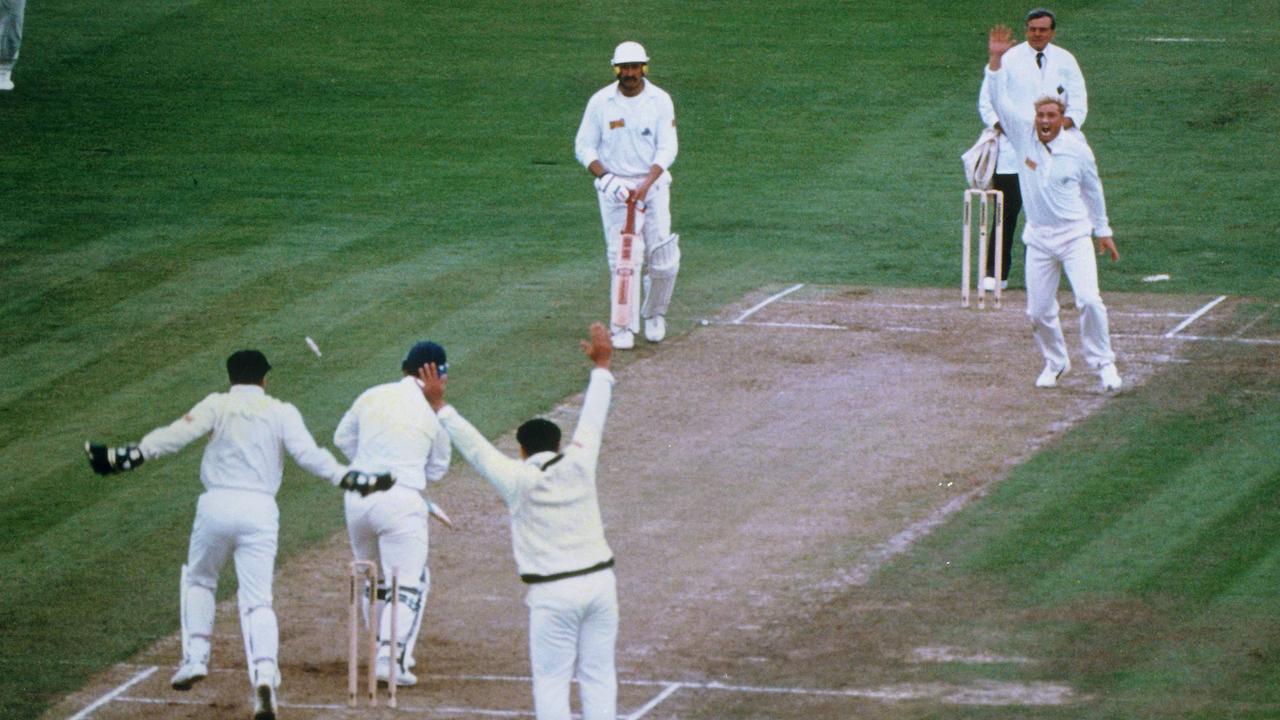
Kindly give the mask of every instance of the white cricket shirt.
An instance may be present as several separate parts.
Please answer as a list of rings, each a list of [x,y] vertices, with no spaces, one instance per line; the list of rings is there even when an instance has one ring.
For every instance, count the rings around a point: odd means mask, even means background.
[[[350,459],[352,469],[374,474],[391,473],[399,485],[422,491],[429,482],[437,482],[447,473],[451,458],[451,447],[447,437],[443,436],[441,424],[423,396],[418,378],[406,375],[400,381],[376,386],[361,394],[342,418],[334,434],[335,445]]]
[[[181,418],[167,426],[153,430],[141,439],[139,446],[145,457],[151,459],[174,453],[200,437],[212,434],[202,459],[200,477],[206,489],[237,489],[261,492],[274,496],[281,485],[283,468],[282,447],[307,471],[337,485],[346,471],[328,450],[318,447],[295,406],[267,395],[261,386],[238,384],[231,386],[228,392],[210,394]]]
[[[655,164],[667,170],[674,162],[679,151],[673,101],[667,93],[646,79],[644,89],[635,97],[629,98],[621,94],[618,81],[596,92],[589,100],[575,139],[575,155],[584,168],[598,159],[609,172],[626,177],[644,177]]]
[[[1023,237],[1024,243],[1052,252],[1081,237],[1112,235],[1106,210],[1105,201],[1094,155],[1081,132],[1064,130],[1047,146],[1036,137],[1034,119],[1024,115],[1011,105],[1004,91],[1007,75],[1002,70],[992,71],[987,67],[986,78],[1000,122],[1014,148],[1026,218],[1026,226]]]
[[[612,558],[613,554],[606,540],[597,497],[596,470],[604,425],[610,403],[614,376],[607,370],[595,367],[592,371],[577,427],[560,460],[550,464],[557,454],[550,452],[537,453],[523,461],[505,455],[498,450],[451,406],[442,407],[439,417],[459,451],[499,492],[508,508],[511,519],[513,553],[520,574],[546,576],[589,568]]]

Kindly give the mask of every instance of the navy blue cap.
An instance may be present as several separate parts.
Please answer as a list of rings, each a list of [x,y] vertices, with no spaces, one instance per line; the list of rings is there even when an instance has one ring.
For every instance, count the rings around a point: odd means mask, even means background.
[[[229,356],[226,363],[229,379],[232,384],[260,384],[271,367],[263,353],[257,350],[248,349],[238,351]]]
[[[447,363],[445,349],[437,343],[427,341],[420,341],[411,347],[402,362],[402,370],[407,373],[416,374],[420,368],[433,362],[437,367],[438,374],[447,375]]]

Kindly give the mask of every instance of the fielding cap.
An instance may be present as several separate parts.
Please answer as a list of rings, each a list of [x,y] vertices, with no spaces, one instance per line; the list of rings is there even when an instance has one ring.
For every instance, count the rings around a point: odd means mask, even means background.
[[[247,349],[234,352],[228,358],[226,364],[229,378],[232,384],[259,384],[271,367],[263,353],[257,350]]]
[[[611,64],[616,65],[631,63],[647,63],[649,59],[643,46],[636,42],[632,41],[625,41],[618,45],[614,52]]]
[[[402,370],[407,373],[417,373],[420,368],[433,362],[437,367],[438,373],[442,375],[447,374],[447,367],[446,354],[444,348],[436,343],[428,341],[420,341],[410,348],[402,362]]]

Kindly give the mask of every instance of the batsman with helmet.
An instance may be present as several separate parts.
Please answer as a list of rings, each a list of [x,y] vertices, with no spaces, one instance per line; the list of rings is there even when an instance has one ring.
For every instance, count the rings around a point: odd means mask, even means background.
[[[645,339],[656,343],[665,339],[666,318],[680,264],[679,236],[671,232],[670,198],[671,172],[678,148],[674,107],[671,96],[646,78],[649,58],[642,45],[629,40],[618,45],[611,60],[617,81],[596,92],[588,103],[575,139],[575,156],[595,178],[610,273],[614,279],[611,288],[611,343],[617,349],[632,349],[643,317]],[[634,203],[634,234],[625,235],[629,203]],[[640,300],[641,284],[644,290],[643,305]]]
[[[375,386],[360,394],[335,429],[334,444],[350,459],[352,468],[371,476],[388,478],[371,492],[348,493],[343,507],[354,560],[380,563],[378,597],[388,599],[393,572],[399,572],[395,639],[391,637],[391,614],[368,607],[368,617],[380,640],[375,674],[380,682],[389,682],[392,674],[391,662],[396,662],[395,681],[398,687],[416,685],[414,650],[421,629],[422,615],[430,587],[428,520],[431,506],[423,495],[428,484],[441,480],[447,472],[451,461],[451,445],[438,419],[421,394],[418,371],[429,363],[447,372],[445,348],[429,340],[415,343],[402,359],[400,380]]]

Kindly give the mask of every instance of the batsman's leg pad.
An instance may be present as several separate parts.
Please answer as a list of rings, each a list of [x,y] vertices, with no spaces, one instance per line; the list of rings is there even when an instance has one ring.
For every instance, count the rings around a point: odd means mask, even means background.
[[[400,585],[397,599],[398,605],[396,612],[396,657],[403,667],[410,667],[404,663],[406,656],[412,656],[411,643],[416,642],[427,592],[427,585],[422,586]],[[391,654],[390,623],[390,612],[383,612],[381,618],[379,636],[379,655],[384,657]]]
[[[421,630],[425,604],[430,588],[430,577],[429,570],[425,568],[420,579],[421,601],[418,609],[415,613],[413,621],[401,652],[401,659],[403,667],[411,670],[416,663],[414,659],[414,650]]]
[[[674,289],[680,263],[679,235],[672,233],[652,249],[648,256],[649,272],[645,279],[645,296],[641,314],[646,318],[666,315]]]

